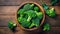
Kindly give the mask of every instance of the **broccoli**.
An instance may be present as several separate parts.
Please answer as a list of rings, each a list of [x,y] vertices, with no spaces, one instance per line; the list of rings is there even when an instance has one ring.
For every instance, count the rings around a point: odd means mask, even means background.
[[[31,28],[35,26],[35,27],[39,27],[40,23],[40,20],[37,18],[31,20],[32,24],[28,27]]]
[[[43,31],[49,31],[51,27],[50,26],[48,23],[45,23],[43,26]]]
[[[18,21],[20,24],[23,20],[23,17],[21,16],[19,18],[18,16]]]
[[[39,19],[41,20],[43,16],[43,13],[41,12],[37,12],[35,11],[36,14]]]
[[[34,11],[32,10],[28,10],[30,11],[25,12],[28,16],[27,22],[28,20],[29,22],[32,18],[36,17],[36,15]]]
[[[25,8],[25,11],[33,9],[34,4],[25,4],[23,7],[24,10]]]
[[[35,6],[34,8],[35,9],[33,10],[38,12],[39,11],[39,7]]]
[[[30,23],[31,22],[28,22],[26,18],[22,17],[19,17],[18,20],[20,24],[24,27],[29,27]]]
[[[14,22],[10,20],[9,22],[8,20],[8,26],[12,31],[15,27],[16,29],[17,24],[16,23],[12,23]]]
[[[54,8],[50,8],[52,9],[46,10],[46,14],[51,17],[55,17],[56,15]]]
[[[29,3],[31,4],[26,4],[20,9],[19,10],[17,14],[18,18],[17,16],[18,21],[22,26],[26,28],[27,26],[27,28],[31,28],[35,26],[35,27],[39,27],[40,23],[40,18],[41,20],[43,15],[42,12],[37,12],[39,11],[39,7],[38,6],[34,6],[34,4]],[[21,16],[18,16],[19,15]]]
[[[24,15],[25,10],[23,9],[19,9],[18,12],[19,15],[22,16]]]

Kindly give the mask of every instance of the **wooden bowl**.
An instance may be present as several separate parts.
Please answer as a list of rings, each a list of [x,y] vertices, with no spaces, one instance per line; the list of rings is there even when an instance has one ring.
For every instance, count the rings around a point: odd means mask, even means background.
[[[43,14],[43,17],[39,27],[38,28],[34,28],[28,29],[23,27],[18,23],[17,16],[17,11],[16,14],[16,21],[19,25],[20,29],[28,31],[31,31],[36,30],[42,26],[44,22],[45,18],[45,13],[43,7],[42,9],[42,5],[41,7],[38,3],[34,2],[25,2],[21,4],[18,10],[24,5],[27,3],[32,3],[36,5],[40,8],[40,12],[41,10]]]

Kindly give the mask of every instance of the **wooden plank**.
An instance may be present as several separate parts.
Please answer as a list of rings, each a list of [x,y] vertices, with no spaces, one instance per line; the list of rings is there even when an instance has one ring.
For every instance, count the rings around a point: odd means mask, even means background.
[[[33,1],[38,3],[39,2],[41,1],[39,0],[0,0],[0,6],[10,6],[8,5],[13,6],[18,6],[22,3],[28,1]],[[47,5],[51,5],[50,0],[43,0],[46,4],[47,2]],[[60,4],[60,3],[57,3],[55,4],[59,6]]]
[[[13,6],[17,6],[21,4],[23,0],[0,0],[0,6],[8,6],[6,5],[10,6],[8,5]]]
[[[19,6],[0,6],[0,15],[5,15],[8,14],[6,15],[12,14],[10,15],[15,15],[17,11],[19,8]]]
[[[29,31],[31,32],[26,31],[22,31],[18,26],[14,32],[11,31],[13,30],[11,30],[7,27],[0,27],[0,34],[60,34],[60,27],[51,27],[51,30],[49,31],[43,31],[39,32],[41,31],[37,32],[33,32]]]
[[[60,23],[59,25],[60,21],[60,15],[58,15],[54,18],[52,18],[46,15],[46,19],[45,22],[50,24],[50,26],[54,27],[52,26],[56,27],[60,27]]]
[[[0,6],[0,15],[15,15],[17,11],[19,8],[19,6]],[[60,6],[49,6],[50,8],[54,7],[56,11],[56,14],[60,14]]]
[[[30,0],[0,0],[0,6],[10,6],[8,5],[13,6],[18,6],[22,3],[28,1],[32,1]],[[31,0],[35,2],[39,0]]]
[[[13,16],[0,16],[0,25],[1,27],[6,26],[8,25],[8,21],[11,20],[15,23],[14,20],[15,20],[15,16],[11,15]]]
[[[14,34],[9,28],[5,27],[0,27],[0,34]]]

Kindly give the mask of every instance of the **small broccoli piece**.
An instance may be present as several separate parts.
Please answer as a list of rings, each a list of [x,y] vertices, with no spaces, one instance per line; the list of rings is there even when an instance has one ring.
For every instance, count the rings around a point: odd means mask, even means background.
[[[39,7],[35,6],[34,8],[35,9],[33,10],[38,12],[39,11]]]
[[[49,31],[51,27],[50,26],[48,23],[45,23],[43,26],[43,31]]]
[[[33,19],[32,20],[32,24],[28,27],[30,28],[35,27],[33,26],[38,27],[39,27],[40,23],[40,20],[37,18]]]
[[[39,19],[41,20],[43,16],[43,13],[41,12],[37,12],[35,11],[36,14]]]
[[[24,9],[20,9],[19,11],[18,9],[18,14],[21,16],[23,16],[25,10]]]
[[[8,26],[12,31],[15,27],[16,29],[17,24],[10,20],[9,22],[8,20]]]
[[[52,9],[46,10],[46,14],[51,17],[55,17],[56,15],[54,8],[50,8]]]
[[[27,22],[28,20],[29,22],[32,18],[36,17],[36,15],[34,11],[32,10],[28,10],[30,11],[25,12],[28,16]]]
[[[24,10],[25,8],[25,11],[33,9],[34,4],[25,4],[23,7]]]

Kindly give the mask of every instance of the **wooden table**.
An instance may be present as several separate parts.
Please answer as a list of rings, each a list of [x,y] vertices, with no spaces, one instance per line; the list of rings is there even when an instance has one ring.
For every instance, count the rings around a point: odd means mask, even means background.
[[[50,1],[48,0],[44,0],[47,4],[48,5],[51,7],[54,7],[56,11],[57,16],[55,18],[51,18],[47,16],[46,17],[45,22],[49,23],[51,26],[51,30],[47,32],[30,32],[22,31],[19,27],[17,23],[18,28],[17,26],[15,33],[14,31],[13,33],[7,26],[9,20],[11,20],[16,23],[15,19],[16,11],[20,8],[18,7],[22,4],[21,3],[28,1],[31,1],[36,2],[41,5],[40,1],[38,0],[0,0],[0,34],[60,34],[60,4],[59,6],[60,3],[56,4],[56,6],[52,6],[50,5]]]

